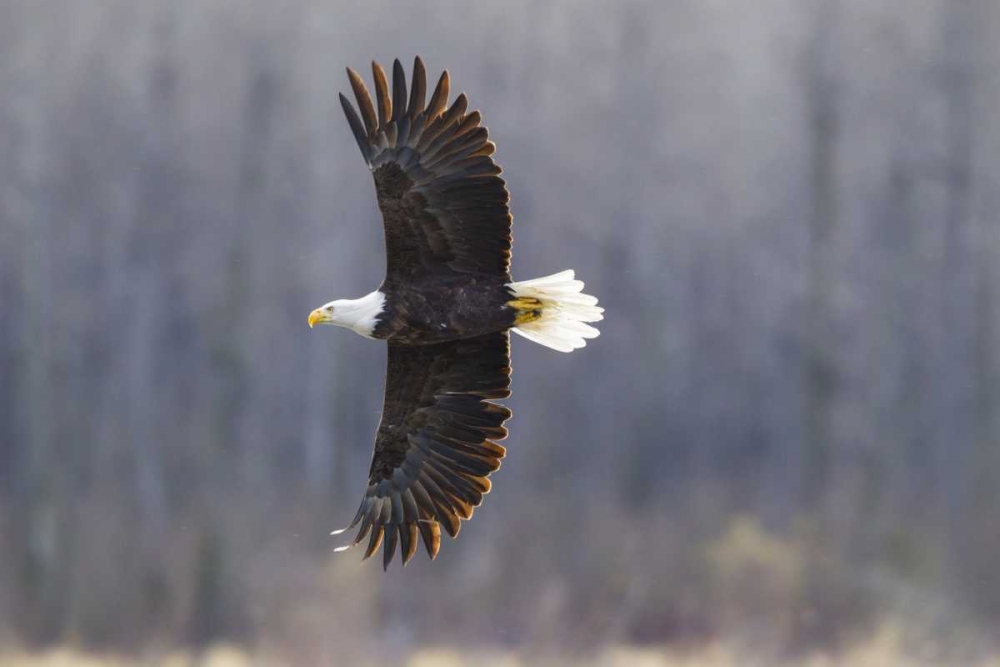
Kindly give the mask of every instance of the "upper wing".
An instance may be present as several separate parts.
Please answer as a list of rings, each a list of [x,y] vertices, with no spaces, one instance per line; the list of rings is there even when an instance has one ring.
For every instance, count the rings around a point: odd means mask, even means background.
[[[385,539],[384,567],[388,568],[399,542],[404,565],[416,552],[418,531],[432,559],[440,548],[440,523],[453,538],[458,535],[461,519],[468,519],[490,489],[489,474],[498,468],[506,450],[494,441],[507,437],[503,422],[512,415],[507,407],[488,401],[509,396],[509,333],[499,332],[478,337],[425,346],[410,346],[388,343],[388,367],[382,420],[377,434],[366,493],[358,511],[347,530],[361,523],[354,545],[370,535],[365,558],[370,557]]]
[[[426,73],[420,57],[415,58],[413,79],[408,101],[406,79],[399,59],[394,62],[391,98],[384,70],[376,63],[372,62],[376,94],[374,105],[361,77],[352,68],[347,70],[361,113],[361,117],[343,94],[339,97],[358,144],[374,176],[379,206],[384,218],[387,259],[387,279],[410,279],[419,273],[449,270],[457,272],[498,274],[509,278],[511,216],[508,207],[509,196],[498,165],[490,158],[495,148],[477,110],[466,114],[468,102],[463,92],[447,110],[450,77],[445,70],[425,107]]]

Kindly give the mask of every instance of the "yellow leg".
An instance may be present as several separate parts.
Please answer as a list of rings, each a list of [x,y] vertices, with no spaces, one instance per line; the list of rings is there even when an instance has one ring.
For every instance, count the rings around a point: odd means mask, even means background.
[[[516,310],[515,322],[515,326],[522,325],[536,320],[541,317],[542,307],[542,303],[537,299],[529,297],[524,297],[507,302],[507,305]]]

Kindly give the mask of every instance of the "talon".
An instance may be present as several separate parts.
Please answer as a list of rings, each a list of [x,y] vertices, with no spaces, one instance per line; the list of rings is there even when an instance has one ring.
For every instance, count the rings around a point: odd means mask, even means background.
[[[516,299],[507,302],[507,305],[519,311],[530,311],[540,309],[542,305],[540,300],[530,297],[524,297]]]
[[[507,305],[516,310],[515,321],[515,326],[522,325],[540,319],[542,311],[542,304],[540,300],[530,297],[523,297],[507,302]]]

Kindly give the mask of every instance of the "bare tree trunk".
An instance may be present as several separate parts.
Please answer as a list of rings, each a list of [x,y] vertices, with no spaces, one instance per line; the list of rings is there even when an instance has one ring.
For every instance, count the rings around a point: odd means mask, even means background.
[[[941,357],[938,377],[945,394],[937,399],[939,417],[934,424],[934,469],[944,496],[943,511],[943,534],[951,535],[945,555],[952,562],[961,555],[961,547],[955,541],[961,520],[961,507],[971,470],[972,438],[969,409],[973,408],[972,394],[961,379],[977,372],[972,366],[972,357],[976,354],[975,335],[975,276],[972,271],[971,231],[973,223],[971,213],[975,143],[973,139],[973,103],[972,58],[977,34],[975,9],[970,2],[948,3],[941,21],[943,28],[943,61],[939,74],[946,105],[946,139],[945,174],[947,189],[942,255],[938,280],[941,339],[935,347]]]
[[[968,114],[970,188],[967,224],[970,228],[973,316],[971,336],[971,373],[973,400],[970,449],[967,459],[956,522],[959,533],[956,546],[960,551],[954,554],[954,565],[961,574],[976,606],[994,622],[1000,617],[1000,590],[995,583],[995,555],[1000,547],[1000,534],[991,529],[1000,510],[997,490],[1000,485],[1000,361],[1000,309],[997,304],[1000,293],[1000,226],[995,215],[1000,202],[995,186],[997,177],[995,155],[1000,146],[1000,126],[995,111],[1000,99],[1000,83],[995,76],[995,64],[1000,56],[1000,7],[991,0],[976,0],[966,10],[961,31],[953,29],[954,39],[967,49]],[[976,39],[968,45],[961,39],[972,34]],[[983,146],[986,150],[972,151],[976,146]]]
[[[22,138],[21,162],[15,166],[21,203],[15,213],[15,224],[23,234],[25,251],[20,260],[20,290],[25,310],[13,321],[20,324],[20,409],[17,417],[23,426],[19,429],[21,436],[15,457],[18,470],[14,477],[14,494],[17,541],[23,551],[15,555],[21,590],[17,620],[32,639],[44,642],[53,640],[61,630],[63,617],[58,604],[60,583],[65,564],[61,562],[61,535],[59,531],[59,491],[55,477],[58,464],[55,446],[57,420],[53,408],[52,358],[55,351],[52,324],[54,316],[52,225],[44,181],[45,153],[41,87],[26,83],[20,95],[9,101],[13,109],[15,127]]]
[[[822,583],[827,560],[823,558],[831,538],[827,505],[832,484],[834,435],[833,430],[833,411],[838,379],[835,351],[833,300],[835,245],[837,218],[837,172],[840,123],[834,67],[841,9],[838,1],[820,1],[816,5],[809,52],[803,60],[809,149],[810,205],[806,263],[804,320],[802,324],[802,427],[803,467],[801,473],[802,508],[807,518],[803,543],[806,555],[806,584],[797,601],[799,608],[794,616],[798,624],[792,636],[810,646],[830,641],[829,633],[838,625],[826,614],[826,591]]]
[[[811,210],[808,222],[809,228],[806,286],[806,303],[803,326],[803,429],[805,453],[802,482],[804,504],[809,511],[820,512],[830,481],[832,450],[832,406],[837,383],[837,372],[834,351],[832,300],[836,224],[837,220],[837,169],[839,128],[836,82],[832,73],[832,43],[837,36],[839,7],[836,2],[822,2],[818,5],[811,51],[805,61],[805,71],[810,147]]]

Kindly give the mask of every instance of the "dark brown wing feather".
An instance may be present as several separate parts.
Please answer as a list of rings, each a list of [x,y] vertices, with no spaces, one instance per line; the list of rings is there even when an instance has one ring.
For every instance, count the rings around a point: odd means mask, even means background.
[[[509,396],[509,333],[500,332],[425,347],[388,344],[388,368],[382,420],[378,430],[366,493],[350,528],[360,524],[354,545],[369,537],[365,558],[372,556],[384,542],[383,565],[387,568],[400,544],[404,566],[415,552],[419,533],[430,557],[435,558],[440,547],[441,525],[452,538],[458,535],[462,519],[468,520],[490,488],[489,475],[499,468],[506,449],[495,442],[507,436],[503,424],[511,415],[507,407],[488,401]]]
[[[448,110],[449,76],[444,71],[426,108],[423,103],[427,91],[425,68],[419,57],[414,61],[414,74],[408,102],[405,76],[398,60],[394,61],[391,92],[384,69],[373,63],[376,98],[374,105],[364,82],[354,70],[347,68],[350,82],[361,112],[361,117],[344,95],[339,96],[354,136],[374,176],[385,227],[388,280],[410,280],[418,275],[446,270],[463,273],[481,273],[508,277],[511,244],[509,198],[499,167],[491,158],[495,148],[477,110],[467,114],[468,101],[462,93]]]

